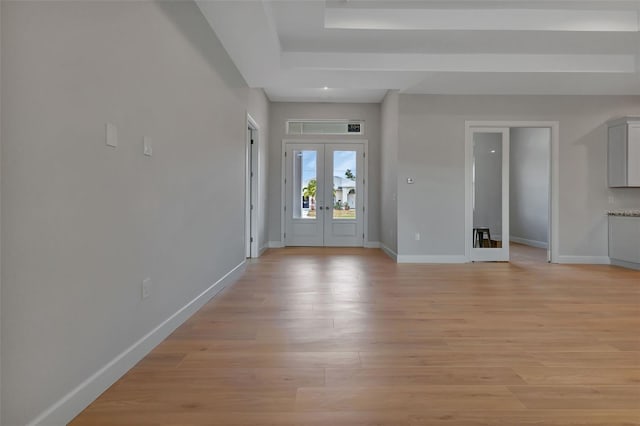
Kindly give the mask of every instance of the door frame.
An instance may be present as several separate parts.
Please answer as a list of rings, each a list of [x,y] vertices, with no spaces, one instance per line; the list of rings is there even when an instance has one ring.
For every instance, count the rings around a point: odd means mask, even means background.
[[[246,129],[247,133],[245,159],[245,258],[258,258],[260,253],[259,240],[259,229],[258,229],[260,210],[258,207],[260,186],[260,151],[259,147],[260,139],[260,133],[258,123],[247,113]],[[249,132],[250,129],[253,137],[253,145],[251,142],[252,138]]]
[[[281,146],[281,177],[280,181],[281,187],[281,198],[280,211],[281,227],[280,240],[282,248],[286,246],[285,238],[286,222],[285,208],[286,204],[285,182],[286,176],[286,157],[285,159],[286,146],[288,143],[297,144],[363,144],[364,159],[363,163],[364,169],[363,200],[364,211],[363,220],[363,230],[364,236],[363,247],[367,247],[368,237],[368,221],[369,207],[368,200],[369,172],[368,161],[369,157],[368,148],[368,139],[355,139],[351,140],[347,139],[283,139]]]
[[[471,173],[473,154],[473,140],[469,129],[479,127],[534,128],[551,128],[550,164],[549,171],[550,175],[549,212],[549,220],[548,239],[549,243],[548,254],[548,261],[552,263],[559,263],[559,145],[559,121],[506,121],[502,120],[484,121],[466,120],[465,125],[465,257],[471,262],[471,239],[466,237],[472,233],[473,224],[472,203]]]

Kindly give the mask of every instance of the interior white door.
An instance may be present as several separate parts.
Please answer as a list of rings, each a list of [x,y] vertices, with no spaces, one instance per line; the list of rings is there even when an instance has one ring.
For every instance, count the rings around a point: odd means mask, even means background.
[[[325,144],[325,200],[332,200],[332,206],[325,202],[324,215],[324,242],[326,246],[364,246],[364,202],[363,198],[364,192],[364,153],[362,144]]]
[[[324,194],[325,170],[324,166],[325,152],[323,144],[285,144],[285,206],[284,210],[285,218],[285,245],[292,246],[324,246],[324,217],[323,212],[325,203]]]
[[[482,128],[470,128],[471,158],[471,206],[472,228],[467,236],[472,241],[470,255],[472,261],[509,261],[509,128]]]
[[[285,148],[285,246],[364,246],[364,144],[298,143],[286,143]]]

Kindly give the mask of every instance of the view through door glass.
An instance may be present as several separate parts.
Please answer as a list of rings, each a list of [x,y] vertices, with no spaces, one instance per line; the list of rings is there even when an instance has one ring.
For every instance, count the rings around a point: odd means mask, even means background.
[[[317,150],[294,150],[293,184],[292,188],[294,192],[293,196],[294,204],[292,213],[294,219],[301,219],[316,220],[316,203],[317,181]]]
[[[502,216],[503,206],[502,170],[503,154],[502,146],[503,138],[502,133],[475,133],[473,140],[473,170],[472,174],[473,184],[473,248],[502,248],[502,237],[503,220]]]
[[[357,215],[356,202],[357,192],[356,194],[357,162],[357,151],[334,151],[333,156],[333,219],[355,220]]]

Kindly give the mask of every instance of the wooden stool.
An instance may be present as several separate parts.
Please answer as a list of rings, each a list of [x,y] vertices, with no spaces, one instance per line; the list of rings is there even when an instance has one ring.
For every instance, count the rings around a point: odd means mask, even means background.
[[[485,240],[488,241],[488,247],[491,248],[492,246],[490,231],[490,228],[486,227],[473,227],[473,248],[481,247],[485,247]]]

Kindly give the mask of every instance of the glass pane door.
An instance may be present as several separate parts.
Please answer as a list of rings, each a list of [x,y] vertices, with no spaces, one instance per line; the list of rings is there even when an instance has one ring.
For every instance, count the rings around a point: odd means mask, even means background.
[[[497,261],[507,261],[509,257],[509,133],[507,129],[472,128],[471,194],[472,224],[471,236],[472,244],[471,254],[472,260]]]
[[[293,149],[293,181],[291,187],[293,199],[297,201],[293,203],[292,215],[294,219],[317,220],[316,209],[317,187],[318,187],[317,176],[317,163],[318,151],[314,150],[301,150]]]
[[[285,175],[284,190],[285,246],[345,246],[362,247],[364,243],[364,145],[356,143],[286,143],[285,148]]]
[[[363,171],[364,169],[363,144],[325,144],[326,186],[325,200],[330,201],[325,203],[325,246],[364,246],[364,241],[363,231],[364,227],[363,197],[364,179]]]
[[[357,163],[357,151],[339,151],[333,151],[333,164],[332,181],[333,188],[332,192],[333,200],[333,218],[340,220],[356,220],[358,215],[356,206],[357,202],[357,189],[356,191],[358,170]]]
[[[287,144],[285,150],[285,244],[293,246],[321,246],[324,242],[324,217],[323,213],[324,199],[324,144]]]

